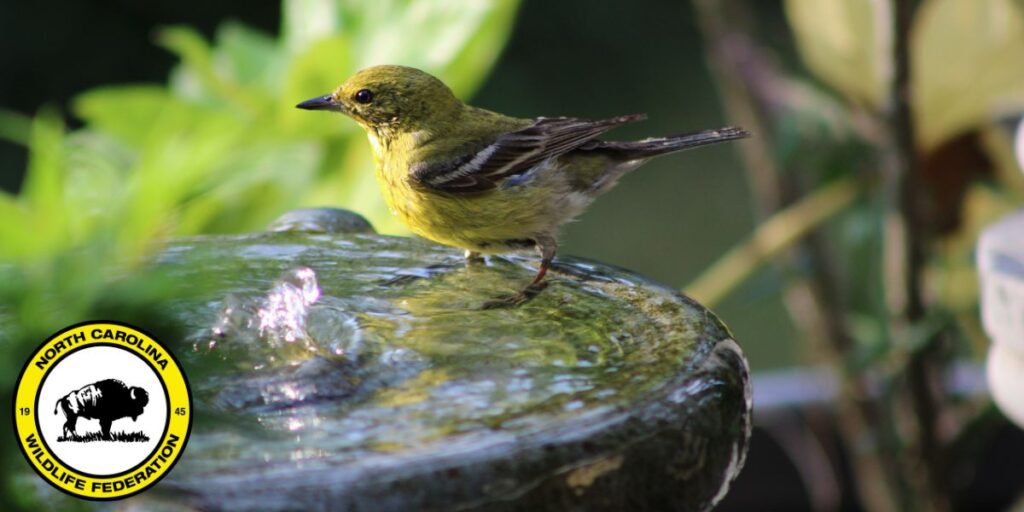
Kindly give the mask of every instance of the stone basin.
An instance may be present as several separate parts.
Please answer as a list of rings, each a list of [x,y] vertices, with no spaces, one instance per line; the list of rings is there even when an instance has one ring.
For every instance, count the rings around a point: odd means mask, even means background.
[[[530,281],[537,259],[524,255],[489,259],[485,264],[465,265],[459,252],[412,238],[282,231],[248,235],[191,238],[175,241],[159,260],[175,277],[202,286],[195,296],[175,301],[170,310],[192,333],[177,349],[192,385],[197,419],[183,459],[155,489],[128,502],[145,507],[159,502],[215,510],[707,510],[723,496],[743,464],[750,432],[750,392],[745,359],[725,326],[711,312],[680,293],[620,269],[576,259],[558,259],[547,288],[530,302],[509,309],[481,309],[481,305]]]

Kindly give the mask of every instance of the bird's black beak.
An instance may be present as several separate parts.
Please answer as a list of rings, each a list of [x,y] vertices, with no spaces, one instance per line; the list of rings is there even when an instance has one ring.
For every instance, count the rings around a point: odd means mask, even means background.
[[[296,105],[296,108],[308,110],[324,110],[340,112],[344,112],[344,107],[342,103],[337,101],[330,95],[324,95],[304,101]]]

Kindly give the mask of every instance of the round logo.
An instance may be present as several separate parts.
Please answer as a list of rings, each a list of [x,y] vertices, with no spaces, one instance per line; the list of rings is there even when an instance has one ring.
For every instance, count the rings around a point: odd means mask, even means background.
[[[183,451],[191,429],[191,393],[181,366],[169,351],[151,336],[137,328],[116,322],[88,322],[64,329],[47,339],[28,360],[17,382],[14,406],[14,423],[21,450],[35,471],[50,484],[71,495],[92,500],[112,500],[134,495],[150,487],[168,473]]]

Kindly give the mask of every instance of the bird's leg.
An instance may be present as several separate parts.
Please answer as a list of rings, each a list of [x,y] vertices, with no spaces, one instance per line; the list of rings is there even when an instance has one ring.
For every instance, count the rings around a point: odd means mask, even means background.
[[[547,283],[543,281],[556,253],[557,247],[556,240],[552,237],[538,237],[535,241],[536,247],[542,258],[539,269],[532,282],[523,289],[516,293],[509,296],[500,297],[484,304],[482,309],[489,309],[506,308],[518,306],[534,298],[547,287]]]
[[[478,252],[467,249],[465,252],[465,262],[467,266],[475,264],[483,263],[484,259],[482,255]]]
[[[527,286],[527,290],[534,288],[540,285],[550,267],[557,250],[557,241],[552,237],[538,237],[536,240],[536,247],[542,258],[538,272],[532,282]]]

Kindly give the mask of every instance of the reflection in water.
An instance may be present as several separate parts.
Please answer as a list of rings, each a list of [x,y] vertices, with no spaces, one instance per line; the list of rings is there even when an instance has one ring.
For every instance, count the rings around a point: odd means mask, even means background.
[[[207,243],[197,238],[177,245],[163,260],[185,279],[212,279],[215,292],[205,302],[183,305],[181,315],[198,327],[192,340],[197,348],[186,362],[207,377],[194,385],[198,406],[217,413],[211,423],[195,430],[188,459],[175,478],[192,479],[211,472],[241,470],[240,461],[282,462],[298,460],[337,464],[371,453],[427,448],[441,439],[454,444],[462,435],[478,439],[536,431],[558,418],[607,410],[619,406],[677,373],[708,321],[669,292],[632,283],[623,276],[587,264],[563,263],[541,296],[515,309],[480,310],[480,304],[520,285],[533,271],[520,258],[494,259],[486,265],[462,266],[456,252],[414,240],[358,237],[337,240],[325,235],[278,233]],[[256,427],[239,428],[224,417],[254,419]],[[398,275],[427,277],[394,281]]]

